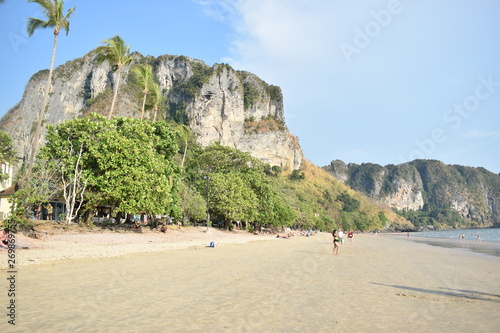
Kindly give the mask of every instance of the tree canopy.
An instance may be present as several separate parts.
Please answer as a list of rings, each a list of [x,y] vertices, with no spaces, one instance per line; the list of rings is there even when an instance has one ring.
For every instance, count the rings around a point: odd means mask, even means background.
[[[48,126],[47,142],[41,154],[46,158],[61,160],[68,170],[74,170],[77,156],[68,152],[75,151],[69,148],[75,147],[84,149],[81,158],[83,173],[82,177],[88,182],[86,198],[92,205],[102,205],[113,206],[117,211],[131,213],[143,211],[151,213],[166,213],[174,210],[177,203],[172,193],[175,192],[179,170],[172,160],[178,148],[175,142],[175,134],[165,122],[153,122],[122,117],[108,120],[96,113],[88,117],[69,121],[57,126]]]
[[[279,226],[284,225],[290,225],[295,215],[284,199],[282,194],[274,186],[264,171],[268,169],[264,163],[245,152],[216,143],[194,153],[193,157],[186,164],[186,171],[191,182],[197,184],[198,192],[207,194],[211,212],[215,217],[224,220],[226,224],[230,221],[242,221],[253,222],[258,224]],[[208,184],[209,192],[205,190],[206,180],[202,177],[207,175],[211,179]]]

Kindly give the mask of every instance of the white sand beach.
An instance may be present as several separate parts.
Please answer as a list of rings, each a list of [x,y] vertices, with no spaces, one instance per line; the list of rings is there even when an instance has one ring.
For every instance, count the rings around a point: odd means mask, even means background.
[[[161,235],[148,234],[54,235],[45,240],[31,240],[31,249],[17,251],[19,265],[16,269],[16,326],[9,325],[4,314],[0,327],[15,332],[314,332],[497,332],[500,325],[500,258],[457,249],[444,248],[381,235],[355,235],[353,244],[342,244],[339,255],[332,255],[331,235],[327,234],[287,239],[241,233],[228,233],[212,230],[208,234],[196,229],[181,231],[176,243],[173,230]],[[0,303],[5,310],[10,300],[4,292],[0,297]],[[8,288],[6,278],[2,278],[4,290]],[[19,245],[30,240],[19,237]],[[211,240],[217,245],[213,248],[207,247]],[[7,268],[1,272],[7,277]]]

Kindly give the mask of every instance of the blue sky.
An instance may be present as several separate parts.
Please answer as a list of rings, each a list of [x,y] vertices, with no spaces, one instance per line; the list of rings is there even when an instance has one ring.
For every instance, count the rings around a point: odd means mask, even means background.
[[[298,137],[306,158],[321,167],[336,159],[356,163],[398,164],[418,158],[441,160],[445,163],[487,168],[494,173],[500,173],[500,19],[500,2],[496,0],[381,0],[366,1],[328,0],[146,0],[124,4],[109,0],[65,0],[65,8],[77,7],[71,22],[69,35],[60,35],[56,58],[56,65],[81,56],[100,45],[101,41],[118,34],[136,51],[155,56],[166,54],[183,55],[203,60],[209,65],[228,62],[235,69],[253,72],[267,82],[281,87],[284,95],[286,121],[291,132]],[[25,33],[26,17],[41,17],[38,5],[20,0],[7,0],[0,7],[0,61],[3,67],[0,82],[0,116],[18,102],[31,75],[49,66],[53,37],[52,30],[41,30],[29,39]]]

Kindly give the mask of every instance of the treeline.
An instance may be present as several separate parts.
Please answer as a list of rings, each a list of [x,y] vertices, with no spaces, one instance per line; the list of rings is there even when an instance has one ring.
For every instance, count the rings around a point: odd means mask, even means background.
[[[151,215],[167,215],[183,225],[204,221],[229,229],[235,224],[254,230],[260,226],[328,230],[341,227],[347,230],[368,230],[386,228],[388,220],[384,211],[367,202],[362,197],[333,179],[320,169],[307,163],[302,170],[283,171],[280,167],[266,164],[244,152],[217,143],[202,148],[193,140],[187,127],[172,122],[143,120],[123,117],[108,119],[96,113],[86,117],[72,120],[54,126],[48,125],[45,145],[41,148],[30,176],[26,177],[25,169],[21,168],[18,177],[19,190],[14,195],[13,215],[6,223],[11,229],[29,227],[28,215],[37,206],[50,201],[65,201],[66,215],[56,217],[68,223],[76,221],[86,225],[92,224],[92,218],[100,207],[110,208],[118,220],[143,211]]]

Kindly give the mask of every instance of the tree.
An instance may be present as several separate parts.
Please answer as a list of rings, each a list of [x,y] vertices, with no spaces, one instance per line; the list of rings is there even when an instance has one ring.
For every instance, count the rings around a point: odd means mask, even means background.
[[[8,163],[12,164],[15,159],[15,152],[13,148],[13,144],[12,140],[8,134],[8,133],[1,131],[0,132],[0,165],[4,163]],[[8,175],[2,173],[2,171],[0,168],[0,181],[7,179]]]
[[[88,181],[84,174],[83,163],[84,153],[86,150],[86,144],[85,142],[58,135],[56,128],[49,124],[47,138],[47,145],[41,149],[39,156],[40,160],[49,162],[48,164],[54,166],[54,178],[52,181],[55,185],[55,193],[52,195],[60,198],[61,194],[65,201],[66,207],[66,214],[65,218],[67,224],[77,217],[84,200],[84,196]],[[50,152],[50,146],[56,146],[57,155]]]
[[[155,214],[168,213],[176,208],[177,202],[176,195],[179,170],[172,160],[177,151],[176,134],[165,122],[153,122],[121,117],[108,120],[98,114],[91,114],[90,116],[65,122],[50,130],[46,146],[43,152],[50,159],[63,161],[67,171],[75,171],[79,162],[82,166],[82,178],[88,182],[85,193],[85,199],[89,206],[112,205],[118,212],[133,213],[144,211]],[[68,153],[71,146],[75,148],[71,157]],[[82,152],[75,154],[83,146]],[[77,161],[80,154],[82,162]]]
[[[296,169],[294,170],[293,170],[289,177],[290,180],[301,180],[305,179],[305,175],[304,172],[297,169]]]
[[[101,63],[105,61],[109,61],[113,66],[113,71],[116,72],[116,76],[113,99],[109,113],[107,118],[111,119],[113,112],[117,96],[120,83],[121,75],[121,70],[123,66],[127,66],[132,62],[133,58],[129,54],[130,48],[127,44],[126,46],[124,40],[118,35],[103,41],[102,43],[107,45],[98,47],[96,51],[99,53],[98,62]]]
[[[139,84],[143,90],[143,95],[141,111],[141,120],[143,120],[147,97],[150,93],[150,91],[154,82],[153,79],[153,74],[151,65],[147,64],[141,64],[132,68],[131,71],[137,84]]]
[[[180,137],[184,145],[184,151],[181,164],[181,167],[184,167],[185,159],[187,152],[188,146],[188,142],[191,137],[191,133],[192,133],[188,126],[181,124],[180,126],[179,124],[178,130]]]
[[[225,229],[229,228],[230,221],[237,221],[241,220],[254,221],[257,216],[258,198],[242,175],[238,173],[231,172],[224,174],[211,174],[211,189],[209,199],[211,210],[217,215],[223,218],[225,223]]]
[[[149,98],[149,105],[153,110],[154,111],[153,122],[155,122],[157,117],[157,115],[159,108],[163,101],[163,95],[159,86],[158,83],[153,81],[151,85],[150,93]]]
[[[237,172],[246,173],[252,171],[264,172],[264,163],[256,158],[252,157],[249,153],[241,151],[235,148],[223,146],[219,143],[214,143],[199,152],[197,156],[190,161],[186,167],[189,172],[220,173]]]
[[[276,226],[290,225],[296,216],[290,207],[285,201],[282,195],[274,189],[271,182],[267,180],[262,173],[251,173],[246,175],[249,183],[253,191],[256,195],[258,199],[258,207],[256,220],[264,224],[268,224]]]
[[[183,224],[185,224],[189,219],[202,220],[206,217],[206,201],[200,193],[190,186],[184,182],[180,182],[179,186],[179,190],[180,204],[182,210],[182,214]]]
[[[30,175],[33,167],[34,158],[38,147],[38,143],[41,133],[41,128],[49,95],[55,58],[58,36],[61,29],[66,30],[66,36],[69,32],[69,20],[76,7],[71,8],[63,15],[64,0],[28,0],[28,2],[34,2],[39,4],[42,8],[43,14],[47,20],[44,20],[28,17],[27,31],[30,38],[38,28],[53,28],[54,37],[51,61],[48,77],[41,109],[38,119],[36,130],[34,135],[28,170],[28,176]]]
[[[337,197],[337,200],[343,203],[343,207],[342,211],[349,212],[356,212],[360,206],[360,201],[350,195],[346,192],[344,192]]]
[[[209,175],[212,180],[210,184],[210,195],[208,199],[213,214],[223,218],[228,228],[230,220],[276,225],[289,225],[295,219],[295,215],[283,197],[266,177],[265,171],[267,167],[264,163],[247,153],[234,148],[226,147],[216,143],[204,148],[200,151],[192,150],[194,157],[189,159],[186,164],[186,172],[189,178],[195,184],[200,193],[205,193],[204,189],[205,183],[202,176]]]

